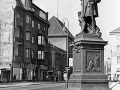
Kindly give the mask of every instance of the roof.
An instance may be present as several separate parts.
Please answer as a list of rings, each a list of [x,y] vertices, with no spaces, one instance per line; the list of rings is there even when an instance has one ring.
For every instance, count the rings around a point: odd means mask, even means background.
[[[109,31],[110,35],[120,34],[120,27],[116,29],[110,32]]]
[[[68,36],[72,38],[74,38],[74,37],[66,27],[65,26],[66,31],[63,31],[64,24],[57,18],[54,16],[49,20],[50,24],[50,28],[48,30],[48,36],[67,36],[67,32],[68,32]]]

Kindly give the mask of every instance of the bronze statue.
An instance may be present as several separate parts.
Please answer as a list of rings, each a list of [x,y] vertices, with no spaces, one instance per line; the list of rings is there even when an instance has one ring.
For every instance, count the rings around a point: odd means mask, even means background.
[[[102,0],[81,0],[82,3],[80,4],[82,5],[81,12],[78,12],[78,15],[81,28],[81,32],[79,33],[90,33],[95,34],[95,33],[99,35],[100,37],[101,35],[100,31],[99,33],[100,30],[96,24],[95,18],[98,17],[98,12],[97,3],[98,3]]]

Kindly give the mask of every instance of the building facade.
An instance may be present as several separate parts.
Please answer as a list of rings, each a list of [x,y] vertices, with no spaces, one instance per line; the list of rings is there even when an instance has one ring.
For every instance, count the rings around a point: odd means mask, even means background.
[[[66,51],[55,46],[49,43],[49,63],[48,61],[49,65],[48,73],[46,73],[50,76],[52,76],[53,74],[54,79],[52,80],[57,81],[62,81],[63,79],[63,74],[65,69],[66,63]]]
[[[120,28],[118,28],[110,32],[111,38],[111,42],[110,40],[111,46],[111,79],[113,82],[114,78],[118,77],[116,78],[120,79]]]
[[[54,16],[49,19],[50,25],[49,29],[48,30],[48,39],[49,43],[50,43],[55,46],[63,50],[67,51],[67,46],[68,48],[68,65],[67,64],[67,58],[66,61],[66,65],[67,67],[69,64],[69,59],[72,58],[72,48],[69,46],[72,41],[73,43],[74,37],[70,32],[68,29],[70,27],[66,27],[65,24],[62,23],[59,19]],[[67,53],[66,51],[66,55],[67,57]]]
[[[7,62],[8,67],[5,67],[1,66],[1,79],[2,81],[23,80],[32,80],[33,76],[34,77],[38,80],[42,80],[44,72],[47,72],[48,68],[48,44],[48,36],[47,38],[48,32],[48,28],[50,25],[48,21],[48,13],[44,11],[37,6],[33,3],[32,4],[32,0],[3,0],[3,4],[6,6],[2,7],[0,5],[0,7],[5,9],[1,10],[3,14],[1,18],[0,16],[1,24],[1,30],[4,31],[4,35],[1,31],[1,38],[5,38],[0,40],[4,43],[2,44],[1,42],[1,52],[1,59],[0,61],[5,63],[6,64]],[[5,33],[5,27],[8,27]],[[8,48],[11,51],[9,51],[5,48]],[[5,59],[2,58],[6,55]],[[2,56],[3,51],[5,55],[3,55]],[[8,74],[6,76],[6,72],[10,74]],[[9,45],[11,47],[8,47],[8,43]],[[6,44],[6,47],[5,46],[4,44]],[[9,56],[9,58],[6,57]]]

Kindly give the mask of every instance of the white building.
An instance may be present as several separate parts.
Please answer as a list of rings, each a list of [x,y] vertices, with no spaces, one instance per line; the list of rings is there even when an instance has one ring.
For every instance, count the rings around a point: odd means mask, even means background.
[[[110,32],[111,38],[111,42],[110,40],[111,46],[111,79],[113,79],[115,75],[119,78],[120,78],[120,27]]]

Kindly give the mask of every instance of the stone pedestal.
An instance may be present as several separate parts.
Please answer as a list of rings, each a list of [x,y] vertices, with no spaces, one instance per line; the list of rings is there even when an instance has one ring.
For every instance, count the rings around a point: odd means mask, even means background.
[[[74,41],[74,42],[70,45],[74,47],[73,52],[73,73],[70,77],[68,89],[71,90],[110,90],[108,85],[108,81],[107,77],[104,73],[104,46],[108,43],[105,41],[100,37],[95,34],[82,33],[84,34],[77,35]]]

